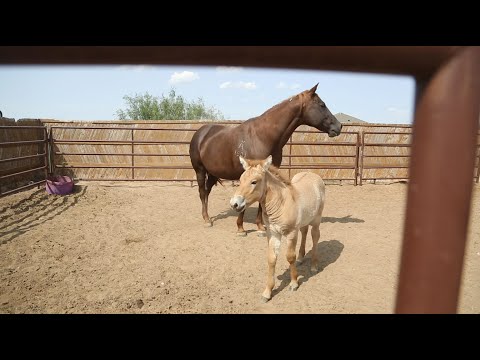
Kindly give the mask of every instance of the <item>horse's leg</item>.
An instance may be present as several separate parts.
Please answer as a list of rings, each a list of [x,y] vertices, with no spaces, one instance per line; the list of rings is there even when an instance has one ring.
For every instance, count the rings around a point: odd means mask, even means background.
[[[320,236],[320,229],[319,229],[321,221],[321,216],[318,220],[311,224],[312,226],[311,232],[312,238],[312,248],[311,267],[311,271],[312,273],[316,273],[319,271],[318,264],[317,250],[317,246]]]
[[[291,291],[297,290],[298,286],[298,275],[295,263],[296,257],[296,245],[298,234],[298,229],[290,233],[286,236],[287,240],[287,252],[286,256],[288,261],[290,265],[290,269],[291,281],[289,287]]]
[[[305,255],[305,251],[306,239],[308,231],[308,224],[307,226],[300,228],[301,236],[302,236],[299,251],[298,257],[296,261],[297,261],[297,264],[301,264],[303,261]]]
[[[264,225],[262,219],[262,208],[260,202],[259,205],[256,220],[256,224],[258,228],[257,235],[260,236],[266,236],[265,226]]]
[[[246,236],[247,234],[243,227],[243,221],[245,210],[241,212],[240,212],[237,218],[237,236]]]
[[[202,204],[202,215],[205,223],[203,224],[206,226],[212,226],[212,223],[208,215],[208,196],[206,188],[206,172],[207,171],[199,169],[201,170],[196,170],[197,184],[198,182],[199,189],[199,193]]]
[[[267,285],[262,295],[263,302],[268,302],[271,298],[272,290],[275,284],[275,267],[277,258],[280,248],[281,240],[281,234],[277,233],[273,233],[269,231],[268,226],[267,228],[268,248],[267,252],[268,256],[268,268]]]
[[[208,215],[208,201],[209,195],[212,189],[213,185],[217,182],[218,178],[207,173],[207,178],[205,184],[205,212],[206,218],[209,220],[206,220],[206,226],[212,226],[213,222],[212,221]]]

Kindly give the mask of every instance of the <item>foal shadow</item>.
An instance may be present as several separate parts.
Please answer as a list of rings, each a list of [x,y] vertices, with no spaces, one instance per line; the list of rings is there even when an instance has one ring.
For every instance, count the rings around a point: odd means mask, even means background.
[[[329,241],[323,241],[317,244],[318,267],[319,269],[318,273],[313,273],[310,271],[311,259],[311,249],[304,257],[302,264],[297,265],[299,287],[300,286],[308,281],[311,277],[320,273],[329,265],[335,262],[340,256],[343,250],[344,246],[342,243],[337,240],[331,240]],[[277,276],[277,279],[281,280],[281,284],[272,291],[272,297],[279,293],[290,284],[290,270],[288,267],[283,274]]]

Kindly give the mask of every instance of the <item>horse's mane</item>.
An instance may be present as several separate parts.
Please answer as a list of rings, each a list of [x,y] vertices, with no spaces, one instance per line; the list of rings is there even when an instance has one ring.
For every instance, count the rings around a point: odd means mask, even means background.
[[[267,113],[277,109],[278,108],[284,105],[285,105],[290,102],[290,99],[294,99],[298,98],[301,93],[298,94],[293,96],[292,96],[284,100],[279,103],[278,103],[265,111],[261,116],[265,115]]]

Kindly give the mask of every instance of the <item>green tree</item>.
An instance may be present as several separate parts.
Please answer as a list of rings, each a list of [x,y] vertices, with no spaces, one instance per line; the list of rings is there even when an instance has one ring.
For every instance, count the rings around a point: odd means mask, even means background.
[[[183,119],[190,120],[204,119],[223,120],[224,116],[220,111],[213,107],[207,107],[201,97],[194,101],[185,100],[183,96],[176,94],[175,90],[171,89],[168,96],[155,97],[146,92],[145,94],[136,94],[132,96],[127,95],[123,97],[126,103],[126,110],[117,110],[116,114],[119,119],[128,120],[179,120]]]

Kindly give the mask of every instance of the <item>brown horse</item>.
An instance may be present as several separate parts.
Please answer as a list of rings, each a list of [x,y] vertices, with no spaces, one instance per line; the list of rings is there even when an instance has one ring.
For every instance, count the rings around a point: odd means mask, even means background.
[[[342,125],[331,113],[325,104],[316,93],[318,84],[311,89],[304,91],[274,106],[258,117],[252,118],[235,127],[231,127],[212,124],[204,125],[196,131],[190,143],[189,153],[192,165],[196,173],[202,207],[202,213],[206,226],[211,226],[212,222],[208,214],[208,197],[213,186],[219,179],[238,180],[244,170],[239,160],[239,156],[250,159],[264,159],[271,154],[273,166],[279,167],[282,161],[282,149],[296,128],[302,125],[309,125],[332,137],[340,135]],[[262,222],[262,214],[261,205],[259,205],[256,221],[259,233],[265,235],[265,228]],[[237,217],[237,235],[246,235],[243,225],[244,210]]]

